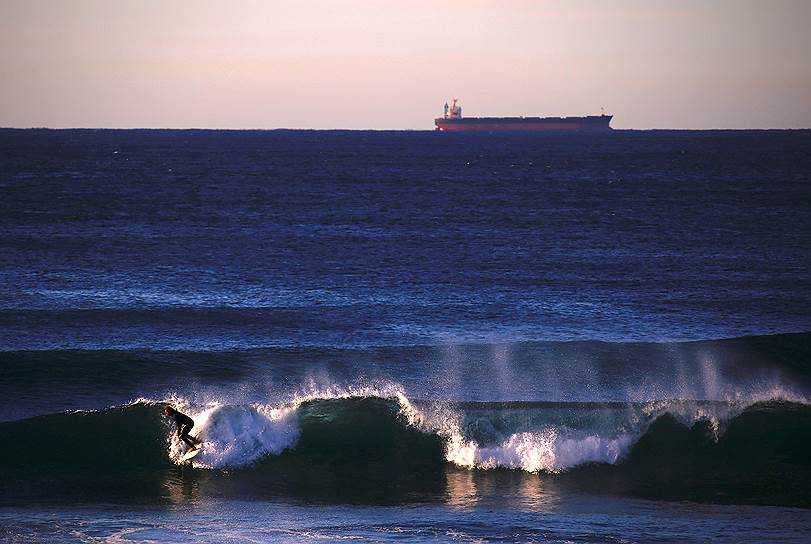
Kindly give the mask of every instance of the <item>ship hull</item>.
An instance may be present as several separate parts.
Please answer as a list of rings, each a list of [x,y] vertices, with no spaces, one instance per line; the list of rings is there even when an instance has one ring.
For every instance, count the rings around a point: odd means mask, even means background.
[[[471,117],[461,118],[436,118],[435,123],[437,130],[450,131],[581,131],[611,131],[610,122],[613,116],[609,115],[594,116],[553,118],[533,118],[527,117],[505,118],[475,118]]]

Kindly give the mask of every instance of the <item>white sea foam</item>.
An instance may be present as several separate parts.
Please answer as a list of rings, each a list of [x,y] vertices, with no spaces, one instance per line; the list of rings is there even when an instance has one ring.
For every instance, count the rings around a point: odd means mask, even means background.
[[[189,410],[189,414],[196,422],[192,433],[203,440],[202,450],[195,460],[195,465],[213,468],[233,467],[249,464],[269,454],[277,454],[294,445],[299,435],[294,409],[289,407],[271,408],[265,406],[241,405],[223,405],[208,408],[200,412]],[[172,435],[170,442],[170,457],[178,462],[185,448],[176,435]]]
[[[614,438],[605,438],[592,435],[580,437],[564,437],[555,429],[549,428],[541,431],[516,433],[511,435],[498,445],[482,446],[459,435],[455,435],[448,443],[446,460],[463,467],[483,469],[503,468],[518,469],[530,472],[546,471],[557,472],[590,462],[615,463],[628,449],[632,443],[632,436],[624,435]]]

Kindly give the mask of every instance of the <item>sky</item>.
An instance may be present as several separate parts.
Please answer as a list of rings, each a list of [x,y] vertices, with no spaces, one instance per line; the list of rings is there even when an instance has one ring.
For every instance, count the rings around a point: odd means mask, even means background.
[[[433,120],[452,96],[457,96],[466,116],[558,116],[612,113],[614,128],[811,128],[811,0],[560,0],[468,0],[320,0],[0,0],[0,127],[123,127],[433,129]]]

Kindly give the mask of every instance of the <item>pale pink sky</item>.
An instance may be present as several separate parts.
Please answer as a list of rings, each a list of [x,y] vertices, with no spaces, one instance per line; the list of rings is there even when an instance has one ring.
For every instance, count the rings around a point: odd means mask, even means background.
[[[615,128],[811,128],[811,0],[725,0],[463,1],[150,0],[0,0],[0,126],[99,127],[317,128],[389,128],[430,129],[445,100],[458,95],[466,116],[535,115],[575,115],[599,113],[602,106],[615,115]]]

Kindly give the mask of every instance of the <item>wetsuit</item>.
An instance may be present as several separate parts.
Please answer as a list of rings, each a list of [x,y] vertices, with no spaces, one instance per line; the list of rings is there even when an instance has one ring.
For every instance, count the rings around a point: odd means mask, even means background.
[[[175,411],[170,415],[175,421],[178,427],[177,431],[178,437],[193,449],[196,445],[197,441],[188,434],[194,425],[194,421],[188,416],[177,411]]]

